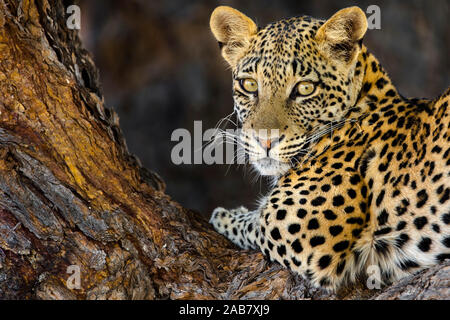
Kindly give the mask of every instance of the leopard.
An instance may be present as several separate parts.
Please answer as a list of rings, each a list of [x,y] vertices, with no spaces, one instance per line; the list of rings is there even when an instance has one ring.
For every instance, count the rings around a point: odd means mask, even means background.
[[[227,6],[218,6],[210,16],[210,28],[219,45],[222,56],[231,69],[234,107],[240,131],[239,140],[251,164],[261,176],[266,176],[273,181],[267,194],[259,202],[255,211],[243,206],[229,210],[218,206],[209,219],[214,229],[242,249],[260,251],[269,262],[277,263],[304,278],[315,287],[335,291],[368,277],[369,270],[378,269],[379,283],[386,285],[450,258],[450,129],[449,88],[436,99],[407,98],[400,94],[375,56],[369,52],[362,42],[369,26],[364,11],[357,6],[342,9],[327,19],[316,19],[306,15],[285,19],[260,27],[242,12]]]

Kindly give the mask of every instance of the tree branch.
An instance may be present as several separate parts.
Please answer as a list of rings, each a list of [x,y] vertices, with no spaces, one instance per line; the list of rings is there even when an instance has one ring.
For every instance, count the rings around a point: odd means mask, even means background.
[[[97,70],[88,52],[82,47],[76,32],[66,28],[65,8],[60,2],[0,0],[0,298],[7,299],[187,299],[242,299],[353,298],[363,297],[386,298],[399,297],[442,298],[448,285],[448,263],[420,274],[418,278],[403,281],[379,293],[368,293],[354,288],[338,296],[308,287],[307,283],[277,265],[267,263],[261,253],[239,250],[215,232],[199,214],[183,208],[164,193],[165,185],[158,175],[145,169],[128,151],[115,113],[104,106]],[[81,269],[81,284],[79,289],[69,289],[67,269],[74,264]],[[423,286],[419,291],[404,291],[408,283]]]

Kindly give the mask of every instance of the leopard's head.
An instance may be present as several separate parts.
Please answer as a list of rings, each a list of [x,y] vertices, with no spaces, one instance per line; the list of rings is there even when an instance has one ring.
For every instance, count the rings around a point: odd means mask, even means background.
[[[242,126],[241,137],[250,160],[262,175],[282,175],[293,165],[294,159],[306,154],[306,147],[339,123],[344,120],[349,110],[355,103],[362,84],[362,72],[355,72],[362,47],[362,39],[367,29],[367,21],[364,12],[358,7],[347,8],[339,11],[326,21],[305,17],[297,17],[270,24],[260,29],[249,17],[231,7],[221,6],[213,11],[210,22],[212,32],[219,43],[222,55],[232,69],[234,106],[238,119]]]

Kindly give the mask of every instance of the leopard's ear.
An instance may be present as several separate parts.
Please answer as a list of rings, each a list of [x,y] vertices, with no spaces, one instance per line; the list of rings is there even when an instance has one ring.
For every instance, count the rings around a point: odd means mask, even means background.
[[[316,34],[315,38],[319,45],[319,50],[327,57],[348,64],[352,62],[358,54],[361,47],[362,40],[367,30],[367,20],[364,12],[359,8],[355,6],[340,10],[336,13],[320,27]]]
[[[210,27],[212,32],[219,43],[224,59],[232,66],[234,66],[242,55],[249,44],[252,36],[257,33],[257,26],[251,19],[239,11],[227,6],[219,6],[212,12],[210,20]]]

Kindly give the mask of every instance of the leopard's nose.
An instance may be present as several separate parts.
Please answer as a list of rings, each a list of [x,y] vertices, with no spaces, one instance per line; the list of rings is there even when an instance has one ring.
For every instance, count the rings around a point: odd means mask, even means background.
[[[264,149],[269,150],[279,143],[279,137],[268,138],[264,138],[258,137],[256,138],[258,142]]]

